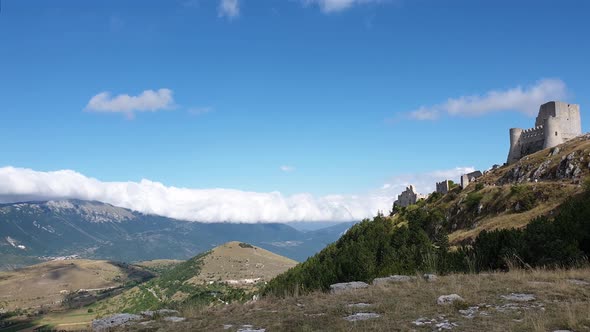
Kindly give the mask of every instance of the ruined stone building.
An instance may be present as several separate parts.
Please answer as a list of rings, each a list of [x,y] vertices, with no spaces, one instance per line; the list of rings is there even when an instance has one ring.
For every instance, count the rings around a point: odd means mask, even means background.
[[[399,196],[398,194],[398,198],[394,203],[395,206],[407,207],[408,206],[414,204],[420,199],[424,199],[428,196],[422,195],[417,193],[414,186],[410,185]]]
[[[461,178],[461,187],[464,189],[472,182],[483,175],[481,171],[475,171],[470,173],[462,175]]]
[[[447,194],[450,188],[449,180],[445,180],[439,183],[437,181],[436,186],[436,192],[439,193],[443,194]]]
[[[553,147],[582,134],[581,121],[579,105],[556,101],[551,101],[540,106],[539,112],[535,123],[535,127],[530,129],[510,128],[510,148],[507,160],[508,164],[513,163],[525,156],[547,148]]]

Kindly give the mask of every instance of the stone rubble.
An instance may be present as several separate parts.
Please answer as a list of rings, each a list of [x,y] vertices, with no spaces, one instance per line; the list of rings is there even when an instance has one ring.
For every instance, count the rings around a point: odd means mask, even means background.
[[[416,326],[421,327],[428,326],[432,326],[434,329],[434,331],[452,330],[455,326],[456,327],[460,326],[455,322],[451,322],[443,315],[436,318],[431,319],[423,317],[419,318],[411,323]]]

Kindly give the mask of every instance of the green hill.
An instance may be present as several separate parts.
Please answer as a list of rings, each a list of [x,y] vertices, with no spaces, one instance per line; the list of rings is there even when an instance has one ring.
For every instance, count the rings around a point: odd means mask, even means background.
[[[296,261],[273,253],[264,249],[241,242],[230,242],[178,264],[158,277],[137,286],[117,296],[94,304],[91,308],[100,315],[111,313],[126,312],[135,313],[143,310],[163,308],[176,308],[188,305],[199,305],[217,302],[225,303],[237,300],[243,301],[250,299],[260,286],[279,274],[296,265]]]

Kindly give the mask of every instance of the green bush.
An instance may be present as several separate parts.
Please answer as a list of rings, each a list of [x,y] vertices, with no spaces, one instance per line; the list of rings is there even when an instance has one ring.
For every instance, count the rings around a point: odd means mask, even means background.
[[[465,203],[468,210],[473,211],[478,208],[479,204],[483,198],[483,194],[479,192],[472,192],[467,195],[467,196],[465,200]]]

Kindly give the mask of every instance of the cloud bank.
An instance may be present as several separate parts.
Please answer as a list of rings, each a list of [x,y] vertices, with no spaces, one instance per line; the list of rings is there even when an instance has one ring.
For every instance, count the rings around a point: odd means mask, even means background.
[[[113,97],[109,92],[102,92],[92,97],[84,110],[91,112],[122,113],[130,117],[133,117],[134,112],[152,112],[171,109],[174,105],[173,92],[169,89],[163,88],[156,91],[152,90],[146,90],[137,96],[131,96],[127,94],[121,94]]]
[[[286,196],[278,192],[261,193],[227,189],[195,189],[166,186],[161,183],[143,179],[139,182],[104,182],[70,170],[43,172],[30,169],[10,167],[1,167],[0,172],[0,203],[6,203],[41,200],[78,199],[99,201],[145,213],[159,215],[182,220],[206,222],[248,222],[337,221],[349,221],[372,217],[379,211],[389,211],[395,198],[410,182],[423,192],[431,192],[435,182],[447,178],[453,179],[473,168],[459,168],[422,174],[404,175],[393,178],[380,189],[361,195],[331,195],[318,197],[305,193]]]
[[[558,79],[542,79],[532,85],[525,87],[519,86],[505,90],[493,90],[481,95],[464,96],[457,98],[450,98],[446,102],[432,106],[423,106],[416,110],[410,112],[410,117],[417,120],[435,120],[443,115],[478,116],[493,112],[519,112],[531,116],[536,115],[540,105],[548,101],[566,98],[568,94],[566,84],[562,81]]]

